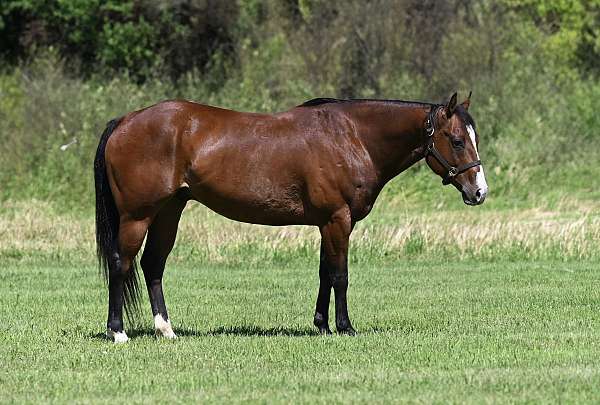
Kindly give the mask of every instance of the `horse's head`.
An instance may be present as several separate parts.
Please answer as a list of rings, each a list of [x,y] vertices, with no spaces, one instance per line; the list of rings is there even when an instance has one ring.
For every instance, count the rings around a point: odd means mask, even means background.
[[[427,148],[425,154],[427,163],[432,170],[443,178],[443,184],[452,184],[462,193],[464,204],[473,205],[478,205],[484,202],[488,189],[478,151],[478,143],[479,139],[474,122],[468,111],[471,95],[461,104],[457,104],[457,95],[455,92],[445,105],[433,107],[428,116],[425,127],[428,138]]]

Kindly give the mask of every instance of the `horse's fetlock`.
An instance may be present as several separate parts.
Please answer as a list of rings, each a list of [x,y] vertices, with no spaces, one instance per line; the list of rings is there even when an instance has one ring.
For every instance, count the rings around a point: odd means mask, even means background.
[[[318,327],[325,326],[328,324],[328,320],[326,316],[323,314],[319,312],[316,312],[314,316],[314,325]]]
[[[107,322],[107,330],[110,330],[114,332],[122,332],[123,330],[123,324],[122,320],[116,319],[109,319]]]

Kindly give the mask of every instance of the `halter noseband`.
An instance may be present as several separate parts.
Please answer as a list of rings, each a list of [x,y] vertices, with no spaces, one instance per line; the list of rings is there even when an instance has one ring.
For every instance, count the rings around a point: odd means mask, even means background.
[[[424,156],[425,159],[431,155],[445,168],[446,172],[441,183],[444,185],[450,184],[453,178],[471,168],[481,165],[481,160],[476,160],[458,167],[450,165],[448,161],[443,157],[435,147],[434,140],[435,127],[434,124],[435,113],[438,109],[433,105],[425,122],[425,131],[427,138],[427,144]]]

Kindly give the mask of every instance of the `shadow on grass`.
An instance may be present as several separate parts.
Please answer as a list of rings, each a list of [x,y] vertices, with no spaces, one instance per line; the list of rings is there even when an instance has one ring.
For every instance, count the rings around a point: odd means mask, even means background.
[[[223,326],[205,331],[201,331],[191,328],[174,328],[175,334],[179,337],[196,337],[219,336],[263,336],[267,337],[274,336],[288,336],[292,337],[315,336],[321,336],[317,331],[307,328],[288,328],[282,327],[264,328],[259,326],[247,325],[242,326]],[[151,337],[155,336],[154,330],[150,328],[134,328],[125,331],[129,338],[144,337]],[[92,338],[96,339],[107,340],[105,333],[98,333],[91,336]]]
[[[319,336],[319,333],[315,329],[303,328],[288,328],[282,327],[266,328],[250,325],[246,325],[242,326],[230,326],[226,327],[224,326],[212,329],[205,334],[209,336],[224,335],[251,336],[298,336],[296,337],[305,336]]]
[[[264,328],[259,326],[249,325],[241,326],[223,326],[211,329],[207,331],[202,331],[192,328],[174,328],[175,334],[179,337],[198,337],[221,336],[246,336],[251,337],[262,336],[266,337],[285,336],[292,337],[321,336],[316,329],[308,328],[292,328],[280,327]],[[150,328],[134,328],[126,331],[129,338],[146,337],[155,337],[154,329]],[[362,331],[358,331],[358,335],[373,334],[391,332],[394,330],[387,328],[378,328],[368,328]],[[107,340],[105,333],[98,333],[91,336],[92,338],[96,339]]]

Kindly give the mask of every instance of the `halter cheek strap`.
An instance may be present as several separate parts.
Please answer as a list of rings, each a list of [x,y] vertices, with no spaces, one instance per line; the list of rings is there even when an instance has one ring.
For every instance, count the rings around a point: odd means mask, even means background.
[[[476,160],[471,162],[457,167],[450,164],[435,147],[434,140],[435,127],[434,124],[434,116],[436,111],[436,107],[432,107],[425,122],[425,130],[427,138],[427,145],[424,157],[432,156],[445,168],[446,173],[443,177],[442,184],[445,185],[450,184],[453,178],[473,167],[481,165],[481,160]]]

